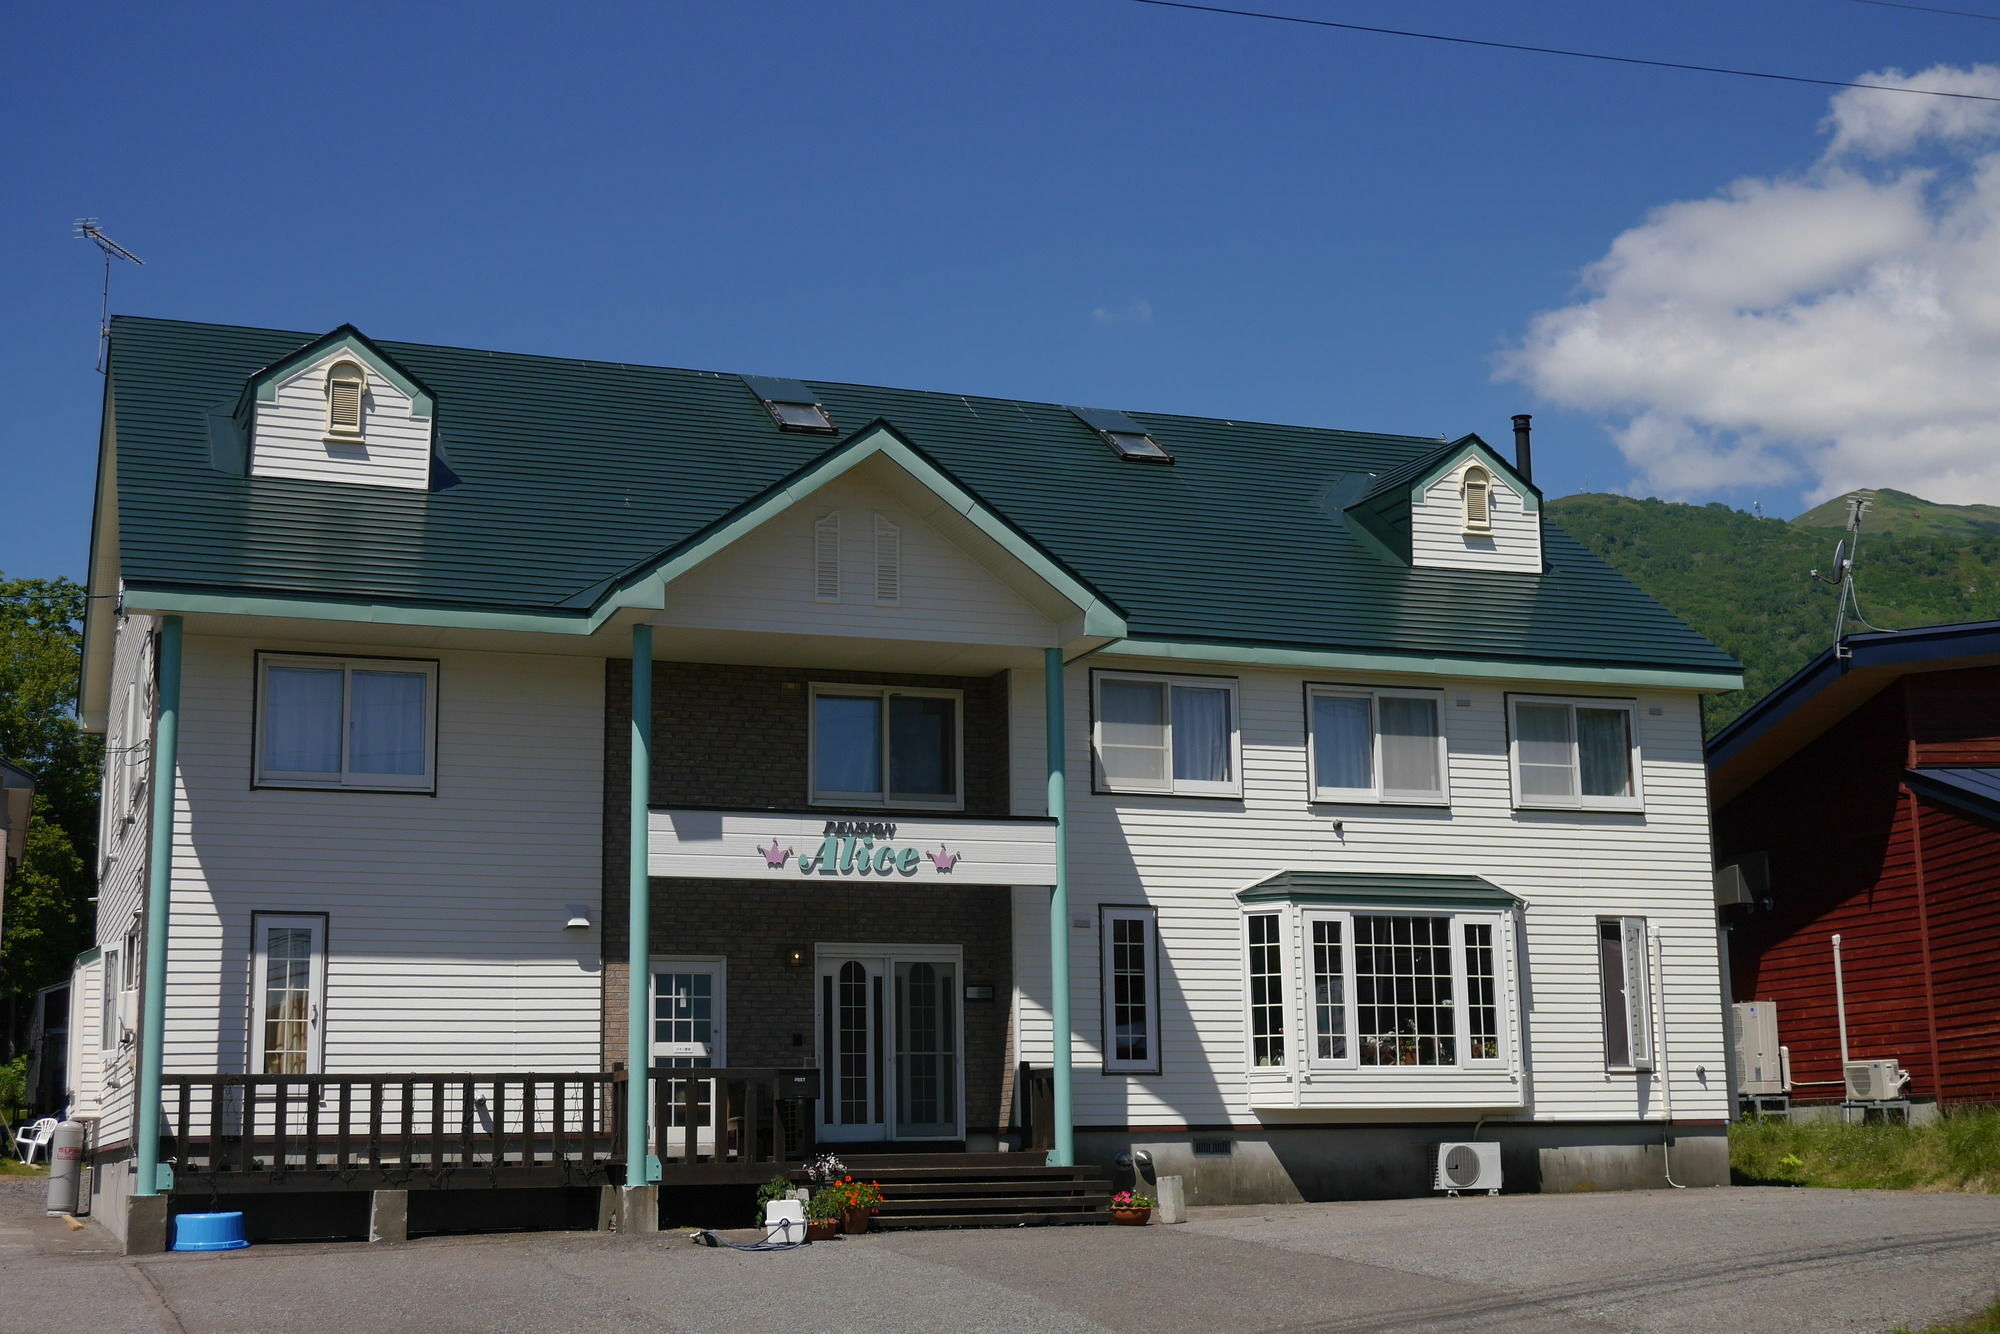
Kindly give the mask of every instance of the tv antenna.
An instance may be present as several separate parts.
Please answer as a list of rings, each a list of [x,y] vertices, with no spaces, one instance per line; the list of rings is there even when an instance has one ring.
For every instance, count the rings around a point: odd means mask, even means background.
[[[101,373],[106,371],[109,329],[108,294],[113,259],[120,259],[142,267],[145,262],[104,234],[99,226],[99,218],[88,217],[76,219],[74,236],[91,241],[101,250],[104,266],[100,305],[100,338],[96,368]]]
[[[1881,632],[1862,616],[1854,590],[1854,572],[1862,523],[1872,503],[1865,495],[1857,494],[1847,498],[1848,514],[1846,529],[1847,535],[1836,544],[1829,577],[1816,568],[1810,573],[1822,582],[1838,586],[1839,591],[1834,626],[1834,655],[1837,660],[1852,658],[1852,651],[1843,642],[1845,623],[1851,609],[1854,620],[1870,630]]]
[[[1756,519],[1761,520],[1765,517],[1763,507],[1760,501],[1753,501],[1753,512]]]

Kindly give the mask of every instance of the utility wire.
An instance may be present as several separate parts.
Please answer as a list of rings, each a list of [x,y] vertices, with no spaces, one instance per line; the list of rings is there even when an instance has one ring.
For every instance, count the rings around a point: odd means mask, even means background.
[[[1931,89],[1873,84],[1607,54],[1368,25],[1195,3],[1188,0],[1131,0],[1144,5],[1471,46],[1693,72],[1697,72],[1828,87],[1870,90],[1999,103],[2000,96]]]
[[[2000,22],[2000,15],[1904,3],[1894,0],[1854,0],[1855,3],[1923,12]]]

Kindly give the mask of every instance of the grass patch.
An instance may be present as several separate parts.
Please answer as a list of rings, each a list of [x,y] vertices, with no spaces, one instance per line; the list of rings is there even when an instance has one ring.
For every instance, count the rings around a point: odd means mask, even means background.
[[[13,1177],[46,1177],[46,1167],[39,1163],[33,1164],[26,1164],[12,1158],[0,1159],[0,1176]]]
[[[1941,1325],[1924,1327],[1921,1331],[1914,1331],[1907,1327],[1899,1327],[1893,1334],[2000,1334],[2000,1303],[1996,1303],[1980,1315],[1976,1315],[1965,1321]]]
[[[1732,1175],[1737,1184],[1804,1186],[1855,1189],[1913,1189],[1954,1192],[2000,1192],[2000,1107],[1947,1112],[1930,1125],[1805,1123],[1765,1120],[1737,1123],[1729,1129]]]

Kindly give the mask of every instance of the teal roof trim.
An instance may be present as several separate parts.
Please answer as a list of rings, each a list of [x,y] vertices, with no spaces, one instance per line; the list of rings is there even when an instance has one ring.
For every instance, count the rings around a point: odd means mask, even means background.
[[[1408,873],[1286,871],[1236,895],[1244,905],[1289,903],[1398,908],[1450,908],[1509,910],[1524,907],[1526,901],[1478,876]]]
[[[245,388],[246,397],[266,402],[275,401],[276,385],[296,372],[301,366],[328,356],[343,353],[365,363],[412,400],[412,417],[428,420],[434,416],[435,398],[429,390],[391,357],[352,325],[343,325],[330,333],[312,341],[254,374]]]
[[[1600,666],[1571,662],[1465,658],[1431,655],[1301,649],[1280,646],[1124,639],[1105,647],[1100,653],[1290,669],[1358,671],[1661,688],[1717,692],[1741,689],[1744,680],[1740,671],[1709,671]]]
[[[117,570],[130,589],[163,599],[216,600],[410,624],[505,623],[585,632],[617,605],[640,605],[651,573],[822,461],[833,439],[783,430],[737,374],[388,342],[375,345],[443,405],[436,443],[453,476],[429,490],[356,486],[326,479],[254,477],[218,465],[207,413],[241,397],[250,378],[322,340],[294,332],[124,317],[113,320],[107,423],[115,423]],[[1532,573],[1414,567],[1391,557],[1330,494],[1439,452],[1436,439],[1135,411],[1126,414],[1175,458],[1174,468],[1133,468],[1062,404],[806,380],[836,423],[892,422],[897,438],[979,504],[981,522],[996,523],[1101,599],[1100,623],[1124,622],[1123,640],[1474,662],[1569,663],[1629,672],[1738,673],[1737,665],[1555,527],[1544,524],[1545,571]]]

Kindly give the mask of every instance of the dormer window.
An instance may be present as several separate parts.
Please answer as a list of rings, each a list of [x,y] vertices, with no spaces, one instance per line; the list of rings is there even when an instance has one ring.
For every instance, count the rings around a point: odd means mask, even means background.
[[[743,380],[757,395],[776,423],[784,430],[830,434],[835,433],[836,427],[816,394],[803,383],[795,380],[756,376],[742,376]]]
[[[1466,470],[1462,485],[1464,511],[1463,528],[1466,533],[1491,533],[1492,479],[1486,469],[1475,466]]]
[[[1129,461],[1173,463],[1173,456],[1140,425],[1123,413],[1107,410],[1071,407],[1070,411],[1114,449],[1120,458]]]
[[[366,376],[361,367],[352,361],[342,361],[328,369],[326,384],[327,406],[327,434],[331,437],[357,439],[363,434],[363,401],[366,390]]]

